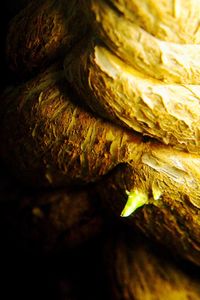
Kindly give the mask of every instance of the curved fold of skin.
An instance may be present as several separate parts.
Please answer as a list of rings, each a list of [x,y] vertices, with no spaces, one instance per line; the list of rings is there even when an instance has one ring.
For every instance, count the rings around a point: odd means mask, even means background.
[[[74,43],[82,37],[86,30],[87,25],[83,16],[83,5],[82,1],[76,0],[32,0],[27,7],[14,17],[10,24],[8,32],[6,49],[8,61],[11,68],[19,75],[25,76],[33,71],[46,66],[56,58],[62,55],[71,48]]]
[[[1,98],[1,124],[0,133],[1,139],[0,150],[1,156],[7,164],[11,166],[18,178],[26,182],[30,185],[48,185],[57,186],[76,183],[87,183],[98,179],[105,174],[119,163],[127,160],[130,153],[135,151],[131,146],[141,142],[142,138],[93,115],[86,107],[80,105],[80,100],[78,96],[72,92],[67,83],[61,66],[55,65],[44,72],[32,80],[16,88],[8,90]]]
[[[103,202],[114,209],[119,216],[125,207],[128,196],[133,198],[139,194],[133,192],[137,190],[146,204],[136,210],[132,217],[126,219],[146,234],[161,242],[184,257],[200,265],[200,176],[200,156],[193,154],[179,151],[161,144],[155,141],[143,141],[143,137],[132,133],[92,114],[85,106],[81,106],[80,100],[67,85],[63,70],[58,66],[54,66],[34,79],[19,87],[9,91],[2,96],[1,105],[0,139],[1,137],[0,151],[1,157],[15,173],[19,179],[30,185],[56,186],[88,183],[98,181],[96,195],[100,196]],[[100,182],[102,176],[106,179]]]
[[[125,17],[129,19],[133,22],[138,25],[151,34],[161,39],[166,41],[184,44],[184,43],[193,44],[199,44],[200,40],[200,4],[198,0],[161,0],[163,1],[146,0],[142,1],[138,0],[109,0],[109,2],[121,12]]]
[[[112,297],[113,300],[119,300],[123,299],[130,300],[173,300],[177,299],[186,300],[198,300],[200,296],[200,286],[198,270],[193,267],[185,267],[184,263],[175,261],[172,257],[163,251],[162,247],[158,247],[158,245],[153,245],[147,240],[140,238],[139,239],[135,233],[134,237],[122,231],[116,236],[111,236],[107,244],[105,252],[105,257],[107,276]],[[197,274],[194,273],[196,270]]]
[[[126,64],[104,46],[92,41],[82,50],[67,55],[65,59],[65,70],[66,78],[94,111],[99,114],[133,130],[152,137],[161,141],[165,144],[173,145],[175,148],[198,153],[200,149],[199,131],[200,117],[200,85],[192,85],[166,84],[161,81],[147,77],[142,73],[131,67]]]
[[[136,24],[128,20],[121,14],[103,0],[99,1],[97,0],[92,2],[91,9],[93,13],[97,32],[104,43],[118,56],[134,68],[144,73],[147,77],[149,76],[166,82],[186,84],[199,84],[200,80],[200,45],[190,44],[178,44],[162,41],[148,33]]]
[[[173,150],[172,148],[157,144],[154,142],[147,142],[134,158],[129,163],[119,166],[104,179],[97,187],[100,196],[104,205],[112,210],[119,216],[122,212],[126,212],[126,202],[136,195],[135,200],[139,201],[145,200],[142,207],[136,208],[134,203],[131,215],[130,206],[128,202],[128,212],[127,216],[124,220],[155,240],[163,244],[173,252],[178,254],[200,266],[200,172],[200,157],[186,153]]]

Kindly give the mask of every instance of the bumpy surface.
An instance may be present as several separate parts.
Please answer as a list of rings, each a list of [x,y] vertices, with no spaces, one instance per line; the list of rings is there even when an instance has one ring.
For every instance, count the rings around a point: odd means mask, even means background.
[[[199,159],[194,159],[193,164],[187,155],[181,158],[176,155],[179,153],[167,151],[163,146],[147,144],[143,151],[138,151],[138,159],[133,160],[131,163],[121,166],[106,178],[106,186],[104,181],[98,185],[99,194],[102,199],[102,203],[108,207],[118,216],[127,216],[126,222],[153,239],[158,241],[163,244],[174,253],[178,253],[181,256],[188,259],[198,265],[200,265],[200,219],[198,182],[197,181],[199,169]],[[131,212],[134,212],[131,216]]]
[[[141,231],[195,264],[200,265],[200,144],[199,140],[200,120],[199,45],[191,44],[189,30],[181,25],[188,18],[194,18],[194,31],[192,44],[198,41],[198,15],[199,3],[190,1],[181,6],[183,19],[176,22],[180,17],[180,2],[170,1],[165,14],[159,13],[159,6],[151,1],[144,1],[140,8],[138,1],[130,1],[131,6],[125,1],[98,1],[89,2],[88,21],[92,26],[94,35],[86,37],[70,51],[72,45],[80,38],[85,29],[86,19],[81,17],[85,2],[79,1],[43,1],[33,2],[11,23],[8,40],[8,56],[14,69],[27,73],[40,67],[41,74],[21,86],[8,89],[1,97],[0,146],[0,156],[21,181],[33,186],[82,186],[92,182],[96,183],[95,190],[102,202],[113,209],[117,215],[128,216],[134,211],[134,215],[127,220]],[[44,223],[52,222],[57,227],[62,226],[66,208],[64,203],[52,207],[56,220],[39,207],[30,208],[40,229],[39,218],[45,214]],[[62,60],[63,51],[67,52],[64,71],[61,64],[55,65],[42,72],[44,66],[57,57]],[[133,7],[136,13],[134,20],[132,11]],[[187,8],[194,4],[195,10]],[[168,26],[173,21],[177,26]],[[122,5],[127,4],[127,8],[121,9]],[[191,13],[190,17],[182,11]],[[167,3],[162,1],[161,8]],[[166,30],[162,31],[164,25]]]
[[[128,64],[132,66],[135,69],[142,72],[147,76],[164,81],[166,83],[195,84],[199,84],[200,80],[200,73],[199,69],[200,65],[200,48],[199,44],[184,43],[186,44],[173,43],[159,39],[149,33],[135,23],[132,22],[117,10],[112,7],[103,0],[99,1],[92,1],[92,6],[91,8],[96,29],[102,40],[117,55]]]
[[[124,63],[116,56],[103,46],[95,43],[90,43],[84,52],[80,51],[77,55],[67,55],[65,62],[66,77],[71,83],[77,91],[94,111],[99,114],[133,130],[160,140],[164,143],[173,145],[176,149],[183,149],[192,152],[200,152],[199,134],[200,114],[199,116],[200,105],[199,101],[200,95],[200,85],[188,85],[166,84],[161,81],[146,77],[141,73]]]
[[[30,184],[58,186],[63,185],[80,184],[98,181],[112,170],[114,171],[103,181],[103,185],[97,184],[98,195],[110,206],[115,208],[118,215],[122,212],[128,193],[131,199],[135,200],[135,194],[139,193],[138,201],[142,197],[142,205],[145,204],[141,211],[136,211],[130,220],[144,232],[179,252],[183,256],[200,265],[200,246],[199,242],[200,230],[200,201],[200,172],[200,159],[198,155],[182,152],[163,145],[155,141],[146,141],[140,136],[135,135],[117,126],[95,116],[79,103],[78,99],[67,86],[62,68],[56,65],[25,85],[7,92],[2,100],[1,145],[0,149],[1,155],[13,169],[18,177]],[[134,210],[129,210],[129,214]]]
[[[67,56],[65,61],[66,77],[77,91],[95,112],[133,130],[157,139],[164,143],[186,151],[198,153],[200,151],[199,134],[200,112],[200,101],[199,44],[191,44],[189,40],[182,44],[160,39],[146,31],[136,23],[128,18],[125,13],[121,12],[111,5],[102,0],[92,2],[88,15],[95,31],[94,37],[84,44],[84,52],[79,45],[80,51]],[[183,3],[181,8],[185,9]]]
[[[86,23],[83,14],[84,9],[82,1],[76,0],[36,0],[32,0],[30,4],[15,17],[10,23],[7,40],[7,55],[10,66],[18,75],[20,74],[24,75],[33,71],[33,70],[40,69],[59,56],[71,48],[71,47],[76,41],[82,37],[86,29]]]
[[[142,1],[138,0],[110,0],[109,2],[130,20],[135,23],[141,27],[146,31],[162,40],[178,43],[198,44],[200,40],[200,29],[199,25],[200,17],[200,6],[198,0],[164,0],[157,2],[153,0],[146,0]]]
[[[0,133],[2,142],[0,148],[1,155],[18,177],[32,185],[63,185],[77,183],[86,183],[95,181],[112,169],[120,162],[126,161],[132,150],[129,148],[136,145],[133,143],[142,139],[136,135],[132,135],[127,131],[101,119],[96,117],[84,107],[78,104],[78,98],[67,85],[63,71],[60,66],[54,66],[34,79],[25,84],[20,87],[9,90],[2,97],[2,117]]]

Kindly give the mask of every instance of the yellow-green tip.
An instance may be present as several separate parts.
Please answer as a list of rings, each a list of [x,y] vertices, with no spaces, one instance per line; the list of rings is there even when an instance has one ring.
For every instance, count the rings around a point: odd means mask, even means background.
[[[148,202],[148,195],[145,193],[136,189],[130,192],[126,191],[128,198],[125,206],[121,213],[120,217],[127,217],[133,213],[136,209],[142,206]]]

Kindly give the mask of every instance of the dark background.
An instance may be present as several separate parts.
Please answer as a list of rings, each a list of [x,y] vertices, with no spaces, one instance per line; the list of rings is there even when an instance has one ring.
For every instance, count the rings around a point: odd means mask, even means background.
[[[106,292],[106,283],[104,278],[102,252],[104,243],[104,237],[102,236],[89,241],[75,249],[66,249],[63,253],[57,254],[52,253],[47,255],[36,253],[30,249],[22,249],[18,236],[12,237],[14,233],[10,231],[6,224],[1,220],[0,227],[0,299],[24,299],[28,300],[35,299],[53,299],[57,300],[94,299],[107,299]],[[5,53],[5,46],[6,36],[10,20],[30,1],[27,0],[7,0],[2,5],[0,23],[1,36],[0,59],[1,78],[0,83],[0,91],[13,82],[13,74],[9,71]],[[0,216],[5,213],[2,206],[2,199],[0,199]],[[4,170],[1,162],[1,173],[9,174],[9,170]]]
[[[105,232],[98,236],[73,249],[65,249],[60,253],[51,253],[47,255],[35,251],[27,245],[23,247],[17,235],[13,237],[14,233],[3,220],[8,218],[4,215],[9,211],[3,209],[2,200],[5,200],[0,198],[0,294],[0,299],[6,300],[11,299],[42,300],[46,299],[59,300],[78,300],[82,299],[91,300],[106,300],[110,298],[108,284],[107,286],[103,253],[107,238]],[[15,81],[13,74],[9,71],[5,53],[5,44],[9,21],[30,1],[26,0],[7,0],[3,5],[1,12],[0,24],[1,36],[0,59],[1,80],[0,81],[0,92],[8,85]],[[3,169],[3,163],[0,159],[0,173],[5,175],[10,177],[9,170]],[[3,181],[0,174],[0,189]],[[189,265],[185,264],[186,271]],[[191,270],[194,273],[195,268]]]

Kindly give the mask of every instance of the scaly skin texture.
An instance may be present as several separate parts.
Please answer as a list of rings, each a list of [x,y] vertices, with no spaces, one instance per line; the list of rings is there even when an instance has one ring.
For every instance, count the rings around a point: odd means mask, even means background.
[[[146,240],[135,238],[133,241],[129,235],[121,232],[117,236],[111,237],[108,243],[105,255],[106,256],[108,279],[109,285],[111,292],[111,299],[116,300],[173,300],[177,299],[184,300],[198,300],[200,297],[200,283],[198,274],[193,274],[196,268],[184,269],[181,264],[173,261],[172,257],[166,255],[163,249],[151,244]]]
[[[93,1],[90,9],[93,14],[94,23],[98,35],[105,44],[117,55],[129,65],[148,76],[164,81],[166,83],[195,84],[199,84],[200,80],[200,44],[179,44],[161,40],[153,36],[140,27],[136,24],[126,19],[125,16],[111,6],[104,0]]]
[[[157,2],[153,0],[146,0],[142,1],[138,0],[109,0],[112,4],[115,7],[127,18],[138,25],[146,31],[160,39],[182,44],[186,43],[191,44],[199,44],[200,40],[200,30],[199,25],[200,17],[200,5],[198,0],[164,0]]]
[[[33,185],[53,186],[77,184],[84,184],[97,181],[97,192],[107,207],[113,207],[118,217],[124,208],[128,192],[133,196],[135,191],[139,191],[147,200],[146,204],[135,212],[127,221],[136,226],[148,235],[161,242],[184,257],[200,265],[200,246],[199,242],[200,230],[200,157],[197,155],[179,151],[161,144],[155,141],[145,141],[142,136],[138,136],[115,125],[97,117],[87,110],[81,103],[80,99],[70,90],[65,79],[63,70],[57,64],[29,82],[4,94],[1,101],[0,152],[2,158],[13,170],[19,179]],[[99,181],[105,174],[109,175],[100,183]]]
[[[200,85],[182,85],[171,83],[166,85],[164,82],[149,77],[126,64],[104,46],[95,41],[89,41],[86,45],[83,50],[75,51],[71,54],[67,55],[65,61],[65,73],[68,80],[76,90],[96,113],[113,121],[141,133],[155,138],[161,141],[165,144],[171,145],[176,148],[195,153],[200,153],[199,125],[200,123]],[[78,49],[82,49],[80,45]]]
[[[0,131],[1,141],[0,150],[1,156],[13,170],[18,178],[26,182],[31,185],[58,186],[69,184],[82,184],[95,181],[112,169],[119,163],[127,160],[130,153],[135,151],[131,147],[141,140],[141,138],[110,123],[94,116],[86,107],[78,106],[79,99],[68,86],[64,76],[64,72],[60,66],[54,66],[41,74],[36,78],[19,87],[9,90],[2,96],[1,107],[1,126]]]
[[[108,207],[119,217],[125,206],[128,198],[127,194],[133,194],[137,192],[141,195],[146,197],[146,203],[141,207],[137,209],[128,217],[123,221],[127,222],[135,228],[163,244],[173,252],[176,253],[200,266],[200,194],[199,188],[200,184],[200,158],[184,153],[180,153],[162,145],[147,142],[144,146],[143,150],[138,152],[132,162],[119,166],[112,172],[97,186],[98,192],[103,204]]]
[[[37,69],[41,69],[57,57],[62,55],[71,48],[73,44],[83,36],[87,26],[83,17],[83,12],[84,10],[82,1],[76,0],[34,0],[11,21],[7,38],[7,55],[9,66],[19,75],[20,74],[24,76]]]

